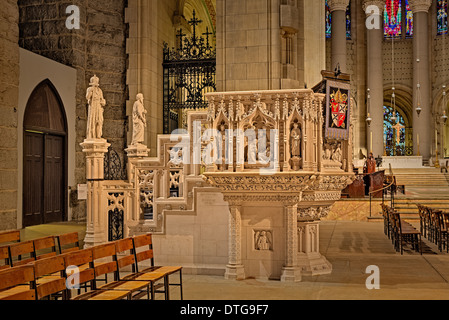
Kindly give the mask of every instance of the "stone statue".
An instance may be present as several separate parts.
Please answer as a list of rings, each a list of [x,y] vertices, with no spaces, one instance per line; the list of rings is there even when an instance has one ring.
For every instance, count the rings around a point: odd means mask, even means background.
[[[290,139],[291,145],[291,153],[292,157],[300,157],[301,155],[301,144],[302,134],[300,129],[298,123],[294,123],[293,128],[291,131]]]
[[[255,164],[257,163],[258,145],[258,139],[256,138],[252,139],[251,138],[248,147],[248,163],[251,164]]]
[[[332,160],[333,160],[337,162],[342,163],[342,154],[341,145],[339,142],[332,156]]]
[[[144,98],[143,94],[139,93],[136,97],[136,101],[133,107],[133,132],[132,145],[144,144],[145,129],[147,125],[146,118],[147,111],[145,110],[144,103]]]
[[[102,131],[104,119],[103,116],[104,111],[103,107],[106,105],[106,101],[103,96],[103,93],[99,86],[99,79],[95,74],[90,81],[90,86],[87,90],[86,98],[89,104],[87,126],[87,139],[102,139],[103,129]]]

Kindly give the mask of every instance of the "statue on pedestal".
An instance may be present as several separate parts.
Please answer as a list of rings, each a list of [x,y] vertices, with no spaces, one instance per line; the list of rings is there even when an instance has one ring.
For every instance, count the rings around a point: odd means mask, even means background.
[[[87,139],[101,139],[103,132],[103,124],[104,120],[103,115],[104,111],[103,107],[106,105],[106,101],[103,96],[103,93],[99,86],[99,79],[95,74],[90,80],[90,87],[87,89],[86,98],[88,101],[89,107],[88,111],[87,130],[87,134],[86,132]]]
[[[133,107],[133,114],[132,112],[133,120],[133,136],[131,145],[136,145],[144,143],[145,129],[147,125],[146,118],[147,111],[145,110],[144,103],[144,98],[143,94],[139,93],[136,97],[136,101]]]
[[[293,124],[293,128],[291,131],[291,152],[292,158],[296,157],[300,158],[301,156],[301,141],[302,135],[301,131],[298,126],[298,122]]]

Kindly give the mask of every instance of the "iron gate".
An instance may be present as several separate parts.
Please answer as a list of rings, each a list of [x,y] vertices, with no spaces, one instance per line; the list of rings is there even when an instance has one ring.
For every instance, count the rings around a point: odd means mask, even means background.
[[[184,110],[191,110],[206,109],[208,105],[204,94],[216,91],[216,51],[212,44],[210,38],[213,34],[206,28],[206,32],[201,35],[197,35],[197,27],[202,21],[198,20],[194,10],[192,19],[188,22],[192,27],[192,34],[188,38],[180,28],[177,35],[177,48],[170,48],[166,42],[164,45],[164,59],[163,63],[164,75],[164,99],[163,108],[164,134],[169,134],[179,127],[180,112]]]

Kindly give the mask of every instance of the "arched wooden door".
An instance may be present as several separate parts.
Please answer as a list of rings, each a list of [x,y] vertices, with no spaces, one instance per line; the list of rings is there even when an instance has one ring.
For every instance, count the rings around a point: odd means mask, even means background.
[[[67,122],[64,107],[56,90],[49,80],[45,80],[36,87],[29,99],[26,107],[24,119],[23,200],[23,227],[56,222],[67,221],[66,205],[67,201]]]

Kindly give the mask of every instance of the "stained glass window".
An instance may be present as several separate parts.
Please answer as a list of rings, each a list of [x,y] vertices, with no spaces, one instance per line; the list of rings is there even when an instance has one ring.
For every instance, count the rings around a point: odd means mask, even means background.
[[[438,35],[447,34],[448,32],[448,7],[447,0],[437,0],[437,27]]]
[[[397,122],[393,123],[391,119],[393,116],[393,108],[384,105],[384,137],[386,152],[386,156],[402,156],[406,155],[406,143],[405,120],[399,112],[396,112]]]
[[[331,38],[332,34],[332,25],[331,12],[330,8],[328,4],[328,0],[325,1],[326,11],[326,38]],[[347,39],[351,39],[351,1],[346,12],[346,33]]]
[[[412,37],[413,35],[413,31],[414,27],[413,22],[413,12],[412,12],[409,4],[409,0],[405,0],[406,19],[405,24],[406,22],[406,37]]]
[[[402,0],[387,0],[386,3],[384,13],[384,33],[385,37],[390,38],[396,38],[402,36]]]
[[[384,13],[384,34],[385,38],[402,38],[405,33],[405,38],[411,38],[413,35],[414,24],[413,19],[413,13],[411,9],[409,4],[409,0],[386,0],[385,8]]]

